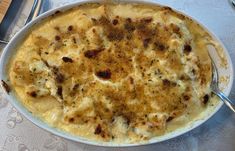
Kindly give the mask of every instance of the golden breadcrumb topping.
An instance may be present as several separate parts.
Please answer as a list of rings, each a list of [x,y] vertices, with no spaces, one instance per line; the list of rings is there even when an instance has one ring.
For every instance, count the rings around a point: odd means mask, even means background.
[[[96,140],[129,143],[143,141],[166,133],[166,127],[177,118],[195,111],[202,111],[210,98],[211,92],[210,88],[211,72],[211,66],[206,44],[209,36],[199,25],[188,18],[175,12],[169,8],[139,4],[86,4],[64,12],[57,12],[43,21],[32,29],[23,41],[11,63],[9,72],[11,84],[22,102],[31,112],[50,124],[73,134]]]

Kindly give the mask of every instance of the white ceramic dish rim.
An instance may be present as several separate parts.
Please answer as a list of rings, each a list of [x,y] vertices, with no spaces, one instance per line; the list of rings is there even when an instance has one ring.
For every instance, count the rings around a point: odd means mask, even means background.
[[[178,136],[188,132],[195,128],[199,126],[210,118],[222,107],[223,103],[221,102],[218,104],[210,115],[202,119],[203,120],[194,121],[192,125],[188,125],[181,129],[174,132],[169,133],[159,137],[152,139],[149,141],[141,143],[125,144],[118,144],[110,142],[100,142],[91,140],[81,137],[72,135],[66,132],[59,130],[48,125],[35,116],[30,113],[17,99],[13,93],[7,94],[4,90],[4,94],[13,106],[28,119],[37,126],[54,134],[73,141],[87,144],[92,145],[107,147],[127,147],[145,145],[161,142]],[[27,34],[30,28],[34,25],[38,23],[43,19],[53,14],[57,11],[64,11],[77,6],[85,3],[96,2],[102,2],[99,0],[82,0],[77,2],[71,3],[67,5],[56,8],[44,13],[39,16],[34,20],[25,26],[13,37],[9,43],[5,48],[1,56],[0,65],[0,69],[2,69],[0,73],[0,78],[7,82],[7,75],[6,70],[9,59],[14,55],[14,49],[23,39]],[[222,47],[229,65],[229,70],[231,73],[230,80],[224,92],[227,96],[230,92],[232,87],[233,81],[233,67],[231,59],[226,49],[221,41],[211,32],[207,28],[197,21],[191,17],[183,13],[173,9],[175,11],[188,17],[192,19],[201,25],[204,29],[208,31],[212,37],[218,41]],[[149,4],[160,6],[164,6],[160,4],[149,0],[131,0],[127,1],[123,0],[116,1],[118,2],[130,3],[132,2],[136,3]]]

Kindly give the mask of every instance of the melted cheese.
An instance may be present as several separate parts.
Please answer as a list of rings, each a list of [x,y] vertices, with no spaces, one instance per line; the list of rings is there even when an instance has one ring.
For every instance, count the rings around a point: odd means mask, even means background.
[[[174,127],[179,119],[185,123],[192,120],[193,116],[184,116],[192,114],[195,118],[201,111],[206,109],[206,103],[210,97],[211,65],[207,50],[208,41],[211,41],[210,36],[196,23],[184,16],[175,12],[168,8],[134,4],[86,4],[62,13],[52,15],[34,27],[22,43],[13,59],[9,70],[10,80],[17,94],[22,102],[34,115],[38,116],[50,124],[67,132],[94,140],[127,143],[139,142],[167,133],[167,127]]]

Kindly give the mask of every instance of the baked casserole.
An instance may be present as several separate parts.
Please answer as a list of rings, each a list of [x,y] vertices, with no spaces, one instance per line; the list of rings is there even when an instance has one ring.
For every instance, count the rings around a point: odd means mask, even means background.
[[[208,54],[207,45],[211,38],[203,28],[187,17],[174,11],[168,7],[154,6],[139,4],[108,4],[88,3],[63,12],[57,12],[33,27],[20,46],[16,48],[17,52],[11,60],[9,67],[10,86],[30,112],[52,126],[75,135],[98,141],[125,143],[131,143],[145,141],[164,134],[186,124],[201,112],[206,109],[211,100],[210,84],[212,75],[210,58]]]

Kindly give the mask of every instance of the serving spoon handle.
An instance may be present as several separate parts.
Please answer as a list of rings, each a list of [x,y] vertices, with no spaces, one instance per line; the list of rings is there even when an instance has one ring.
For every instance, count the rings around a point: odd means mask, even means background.
[[[230,0],[232,5],[235,7],[235,0]]]
[[[213,91],[213,93],[217,95],[231,110],[235,113],[235,106],[233,102],[222,92],[220,91],[216,91],[218,92]]]
[[[217,68],[212,58],[210,57],[211,58],[212,72],[212,81],[210,86],[213,93],[217,95],[220,99],[222,101],[235,113],[235,106],[233,102],[221,91],[220,90],[218,85],[219,81],[219,76]]]

